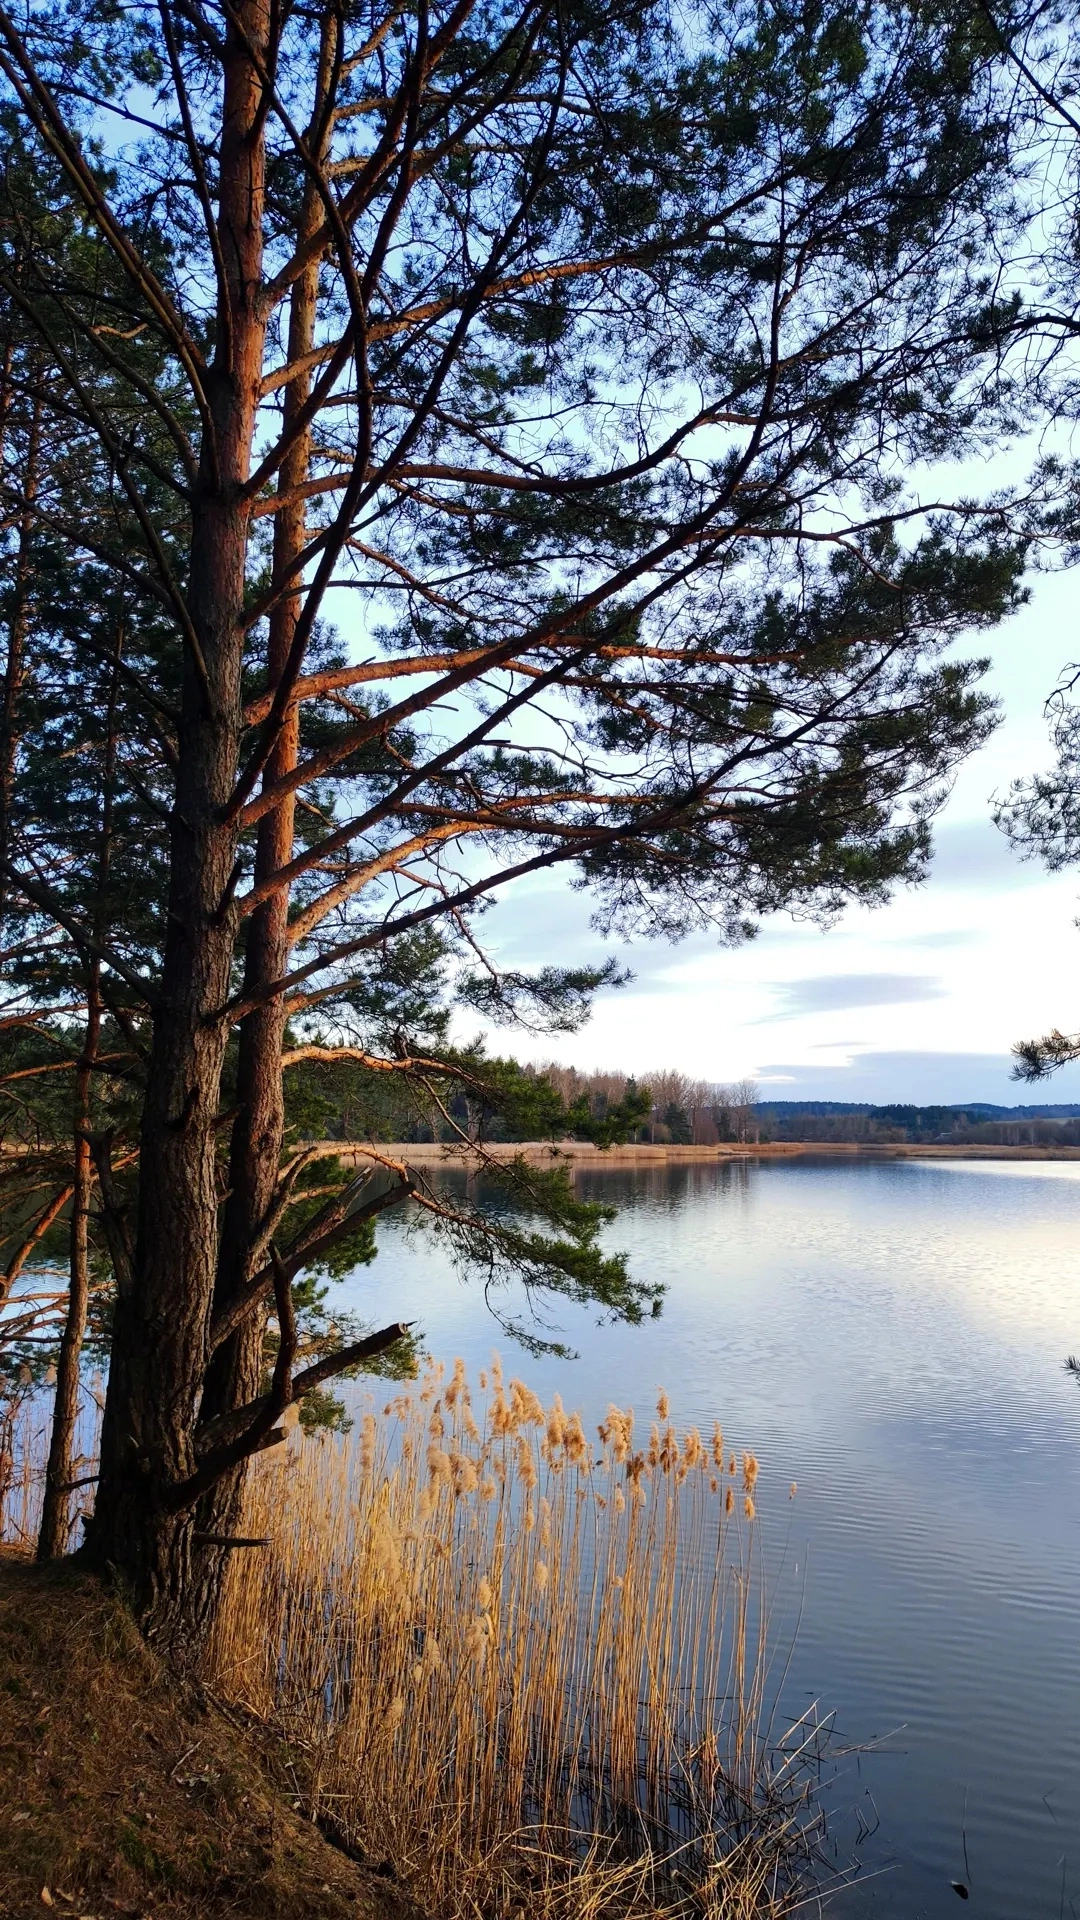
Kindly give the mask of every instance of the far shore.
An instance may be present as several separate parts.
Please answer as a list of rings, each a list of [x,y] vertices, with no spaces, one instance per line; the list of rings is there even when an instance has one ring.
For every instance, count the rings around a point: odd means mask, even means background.
[[[519,1154],[536,1162],[557,1156],[581,1165],[596,1166],[617,1164],[646,1166],[676,1163],[707,1163],[733,1159],[783,1159],[796,1157],[929,1158],[979,1160],[1080,1161],[1080,1146],[1031,1145],[1027,1146],[845,1142],[778,1142],[689,1146],[666,1144],[634,1144],[602,1149],[585,1142],[566,1140],[554,1144],[549,1141],[485,1143],[484,1151],[493,1159],[510,1159]],[[458,1144],[333,1142],[320,1143],[321,1148],[347,1161],[365,1159],[373,1150],[380,1156],[418,1166],[466,1162],[470,1157],[467,1148]]]

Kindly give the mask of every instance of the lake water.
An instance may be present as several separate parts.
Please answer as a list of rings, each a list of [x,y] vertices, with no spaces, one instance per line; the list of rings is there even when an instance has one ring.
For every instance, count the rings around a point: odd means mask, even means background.
[[[838,1763],[826,1796],[838,1863],[857,1856],[861,1873],[833,1910],[854,1920],[932,1920],[962,1911],[953,1880],[970,1885],[968,1912],[996,1920],[1052,1920],[1080,1914],[1080,1395],[1062,1360],[1080,1345],[1080,1165],[804,1159],[579,1172],[579,1193],[619,1204],[609,1243],[630,1249],[634,1271],[669,1286],[663,1318],[640,1328],[598,1327],[586,1312],[557,1304],[551,1331],[581,1351],[577,1361],[521,1357],[496,1329],[478,1284],[462,1284],[441,1248],[389,1215],[380,1223],[379,1258],[335,1295],[379,1325],[389,1318],[418,1319],[436,1357],[464,1356],[474,1379],[493,1347],[547,1399],[555,1391],[595,1423],[612,1399],[648,1421],[660,1386],[669,1391],[674,1419],[708,1429],[718,1416],[729,1439],[759,1455],[758,1531],[773,1608],[772,1637],[785,1709],[796,1715],[814,1701],[835,1714],[838,1745],[854,1751]]]

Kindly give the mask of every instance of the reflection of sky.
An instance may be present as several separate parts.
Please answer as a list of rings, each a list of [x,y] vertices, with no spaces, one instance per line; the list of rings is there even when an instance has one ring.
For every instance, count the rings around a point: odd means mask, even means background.
[[[756,1072],[765,1095],[866,1100],[1080,1101],[1080,1064],[1033,1093],[1009,1081],[1011,1043],[1053,1026],[1080,1025],[1076,980],[1080,937],[1074,927],[1080,878],[1019,861],[990,820],[990,800],[1016,777],[1046,765],[1049,757],[1043,702],[1074,647],[1074,579],[1065,575],[1037,580],[1032,604],[998,632],[977,637],[970,650],[994,655],[989,687],[1003,699],[1007,719],[986,747],[963,770],[937,830],[934,869],[926,886],[901,892],[886,909],[852,911],[831,931],[777,917],[752,944],[736,951],[721,950],[709,936],[695,935],[676,948],[648,942],[619,951],[636,976],[631,987],[604,997],[583,1034],[549,1040],[500,1035],[497,1045],[592,1066],[621,1066],[641,1073],[664,1064],[717,1080]],[[518,886],[484,919],[483,930],[506,962],[518,966],[593,959],[612,948],[589,928],[590,901],[560,880],[542,877]]]
[[[830,1795],[841,1849],[853,1842],[855,1805],[877,1804],[883,1825],[863,1854],[867,1869],[891,1868],[844,1900],[852,1920],[940,1920],[955,1908],[949,1880],[964,1876],[960,1831],[965,1795],[974,1910],[993,1920],[1036,1920],[1060,1913],[1063,1852],[1069,1851],[1064,1912],[1080,1893],[1068,1838],[1080,1830],[1080,1677],[1075,1648],[1076,1593],[1080,1590],[1080,1396],[1061,1364],[1080,1343],[1080,1168],[1008,1170],[804,1161],[581,1176],[582,1192],[622,1203],[609,1242],[631,1249],[633,1270],[671,1289],[659,1323],[597,1330],[588,1312],[559,1306],[552,1326],[582,1351],[580,1361],[529,1360],[501,1341],[476,1288],[459,1284],[436,1246],[406,1238],[401,1219],[380,1226],[380,1259],[348,1285],[351,1303],[374,1319],[417,1317],[439,1358],[462,1353],[473,1376],[501,1343],[508,1375],[518,1371],[547,1398],[556,1390],[592,1424],[611,1400],[632,1405],[646,1428],[661,1384],[670,1390],[674,1417],[707,1430],[718,1415],[733,1446],[751,1446],[762,1461],[759,1534],[773,1591],[773,1643],[784,1708],[793,1715],[814,1698],[836,1711],[844,1739],[860,1743],[901,1728],[882,1754],[851,1757]]]

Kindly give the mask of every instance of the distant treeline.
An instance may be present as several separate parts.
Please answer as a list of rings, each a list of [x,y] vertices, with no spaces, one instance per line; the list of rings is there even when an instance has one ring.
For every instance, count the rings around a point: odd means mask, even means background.
[[[779,1101],[759,1104],[756,1109],[763,1139],[796,1141],[900,1143],[904,1142],[1003,1145],[1080,1145],[1080,1105],[1060,1105],[1007,1107],[977,1102],[959,1105],[893,1103],[884,1105],[835,1102]]]
[[[584,1071],[555,1062],[506,1063],[516,1095],[504,1104],[498,1097],[501,1075],[476,1095],[457,1093],[447,1100],[445,1110],[423,1109],[398,1093],[392,1077],[341,1061],[328,1073],[311,1072],[307,1079],[308,1131],[329,1138],[416,1142],[452,1141],[464,1130],[470,1137],[505,1142],[576,1130],[562,1122],[585,1108],[598,1123],[613,1113],[640,1110],[643,1116],[629,1136],[640,1143],[703,1145],[779,1141],[837,1143],[959,1143],[1002,1145],[1080,1144],[1080,1105],[1057,1104],[1005,1106],[982,1102],[958,1104],[868,1103],[833,1101],[761,1100],[756,1082],[746,1079],[732,1084],[704,1081],[668,1068],[635,1075],[619,1070]],[[535,1103],[520,1098],[522,1083],[534,1083],[539,1097]]]
[[[291,1116],[308,1137],[425,1143],[457,1140],[463,1131],[473,1138],[499,1142],[582,1134],[582,1114],[601,1125],[610,1117],[618,1121],[617,1136],[644,1143],[703,1144],[755,1141],[762,1136],[757,1083],[747,1080],[728,1085],[706,1082],[669,1069],[638,1076],[620,1071],[583,1071],[557,1063],[486,1062],[477,1069],[475,1091],[453,1091],[423,1103],[392,1075],[374,1072],[358,1063],[340,1059],[328,1064],[306,1061],[289,1076],[288,1088]]]

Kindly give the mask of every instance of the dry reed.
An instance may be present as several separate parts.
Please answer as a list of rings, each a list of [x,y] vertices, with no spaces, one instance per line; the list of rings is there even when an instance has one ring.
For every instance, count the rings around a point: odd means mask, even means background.
[[[441,1920],[600,1920],[741,1920],[789,1912],[807,1887],[810,1785],[800,1766],[815,1741],[807,1725],[776,1742],[768,1733],[760,1583],[750,1577],[757,1460],[726,1455],[723,1434],[675,1433],[664,1396],[646,1442],[637,1443],[632,1414],[612,1406],[592,1445],[578,1418],[493,1369],[476,1405],[459,1361],[449,1381],[437,1367],[344,1438],[291,1436],[252,1472],[243,1533],[267,1540],[264,1550],[234,1553],[211,1659],[214,1686],[302,1749],[313,1814],[371,1859],[388,1861],[409,1892]]]
[[[38,1537],[52,1424],[53,1394],[46,1390],[19,1388],[14,1393],[0,1394],[0,1545],[31,1552]],[[84,1521],[93,1507],[93,1472],[98,1455],[104,1388],[99,1375],[83,1381],[72,1471],[74,1482],[69,1507],[69,1550],[79,1543]]]

